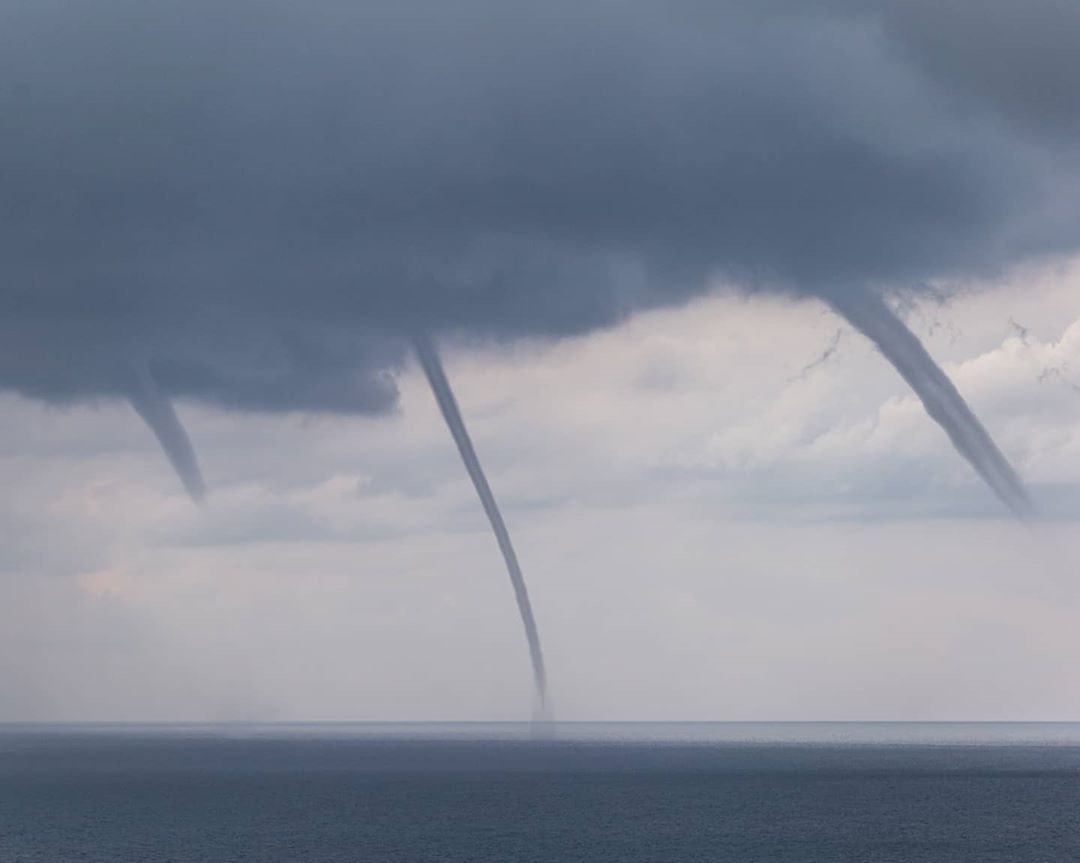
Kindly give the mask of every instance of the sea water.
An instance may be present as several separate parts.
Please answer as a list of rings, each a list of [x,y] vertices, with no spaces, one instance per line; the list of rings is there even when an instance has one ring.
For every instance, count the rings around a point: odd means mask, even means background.
[[[756,861],[894,863],[925,861],[1080,861],[1080,724],[735,723],[617,724],[571,723],[540,727],[523,724],[386,724],[171,726],[0,726],[0,862],[5,863],[186,863],[390,861],[523,861]]]

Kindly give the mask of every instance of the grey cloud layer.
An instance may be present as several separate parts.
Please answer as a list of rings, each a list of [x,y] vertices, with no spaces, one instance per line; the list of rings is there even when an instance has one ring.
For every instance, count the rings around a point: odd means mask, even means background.
[[[104,2],[91,5],[19,0],[0,9],[0,110],[10,121],[0,142],[3,281],[0,285],[0,385],[51,400],[124,393],[132,362],[146,363],[164,396],[191,396],[241,409],[380,412],[395,404],[394,371],[404,359],[402,332],[459,329],[495,336],[578,333],[609,324],[637,308],[682,300],[704,290],[713,274],[750,288],[812,293],[903,288],[936,276],[986,271],[1029,254],[1062,249],[1076,232],[1073,164],[1058,132],[1078,121],[1075,95],[1061,78],[1076,65],[1065,4],[1038,0],[1015,28],[1005,3],[880,4],[674,3],[362,2]],[[1021,76],[989,56],[1004,46],[1044,88],[1037,105],[1022,97]],[[1045,37],[1053,56],[1035,51]]]
[[[1080,6],[1071,0],[1035,0],[1021,4],[1005,0],[896,0],[887,7],[886,27],[918,66],[961,98],[984,103],[1019,128],[1036,134],[1059,133],[1066,135],[1080,128],[1080,91],[1073,85],[1080,73]]]

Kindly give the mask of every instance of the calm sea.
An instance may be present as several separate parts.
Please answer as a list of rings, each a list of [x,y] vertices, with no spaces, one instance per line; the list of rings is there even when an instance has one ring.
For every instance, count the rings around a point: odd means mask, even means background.
[[[781,861],[878,863],[1021,861],[1032,863],[1080,860],[1080,724],[580,724],[570,723],[537,730],[527,725],[0,726],[0,862],[5,863],[219,863],[290,861],[295,863],[485,861]]]

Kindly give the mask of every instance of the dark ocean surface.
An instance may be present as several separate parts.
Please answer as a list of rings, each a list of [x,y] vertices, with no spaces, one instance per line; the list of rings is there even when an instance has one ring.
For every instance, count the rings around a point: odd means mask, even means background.
[[[1080,861],[1080,724],[870,724],[561,724],[538,732],[527,725],[58,726],[0,726],[0,862],[5,863],[194,863],[295,861],[299,863],[485,861],[840,861],[914,863],[918,861]]]

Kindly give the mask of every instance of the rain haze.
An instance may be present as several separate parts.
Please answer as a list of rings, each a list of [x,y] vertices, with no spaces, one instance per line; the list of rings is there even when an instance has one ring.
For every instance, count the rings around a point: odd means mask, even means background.
[[[1078,719],[1080,465],[1080,5],[1055,0],[963,2],[455,2],[104,2],[85,4],[11,0],[0,5],[0,110],[13,121],[0,138],[0,461],[7,491],[0,503],[0,720],[522,720],[547,685],[559,719]]]

